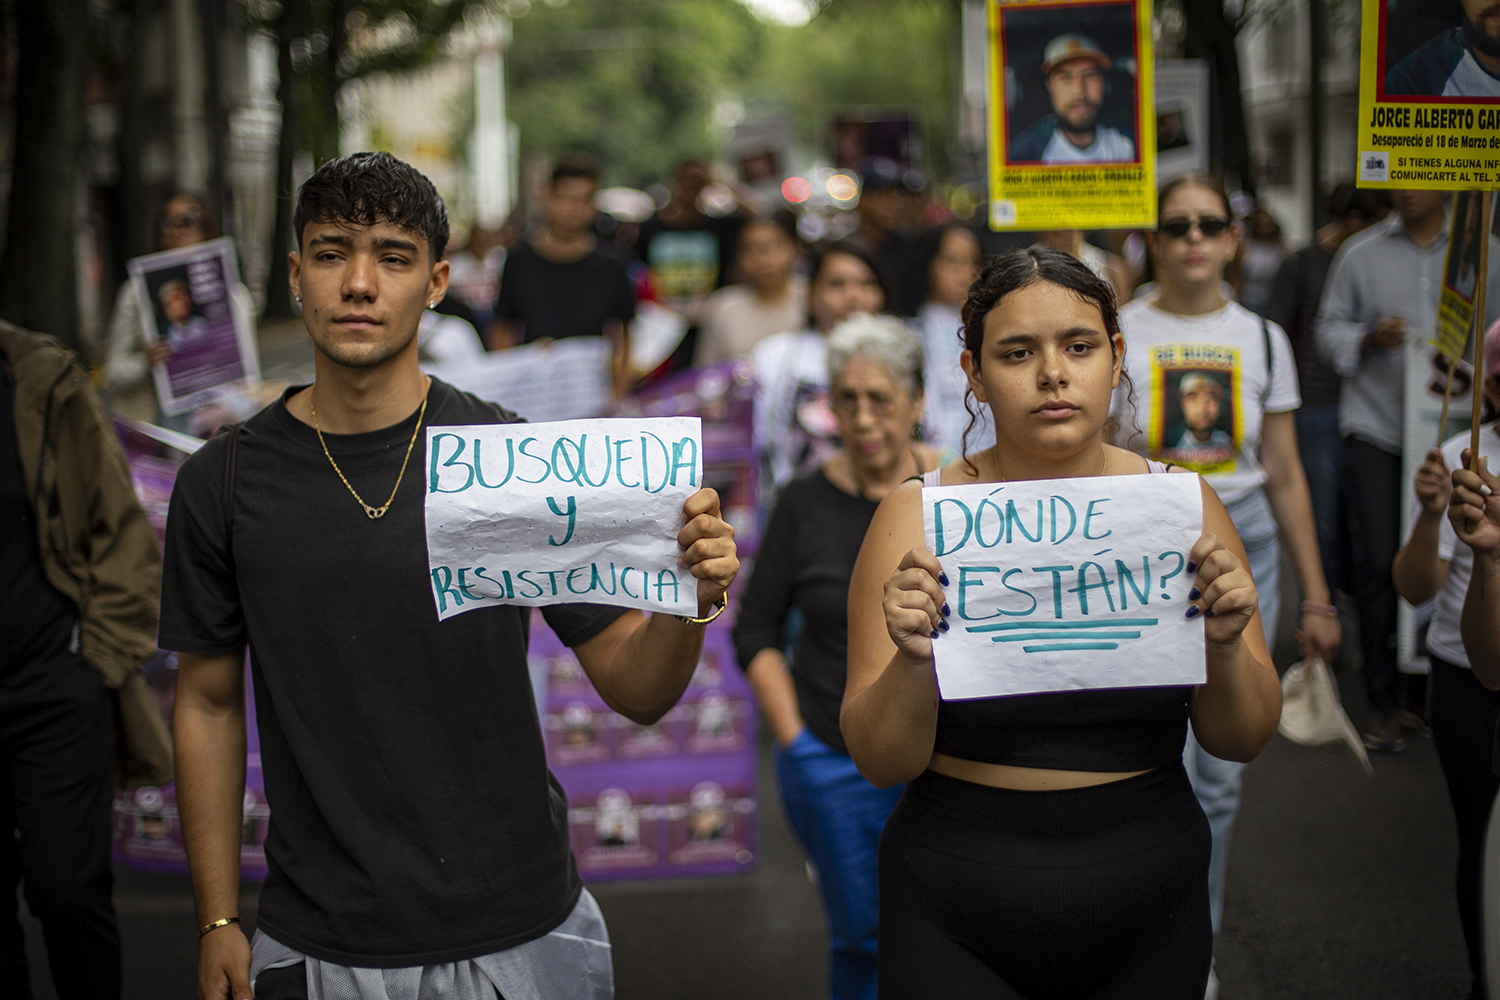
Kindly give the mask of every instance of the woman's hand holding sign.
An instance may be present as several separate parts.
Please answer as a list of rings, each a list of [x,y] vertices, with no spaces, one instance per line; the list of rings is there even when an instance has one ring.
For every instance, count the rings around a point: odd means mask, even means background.
[[[1196,568],[1198,574],[1193,588],[1188,595],[1191,603],[1185,613],[1187,617],[1205,616],[1205,638],[1208,643],[1223,645],[1237,643],[1258,608],[1256,587],[1244,563],[1213,532],[1205,532],[1191,551],[1188,566],[1190,572]]]
[[[1500,553],[1500,480],[1488,471],[1487,461],[1481,456],[1481,472],[1470,471],[1471,457],[1469,449],[1463,449],[1461,466],[1452,473],[1452,493],[1448,513],[1452,525],[1459,538],[1473,549],[1477,561]]]
[[[735,578],[739,568],[733,528],[722,516],[719,497],[715,489],[705,488],[691,495],[683,505],[683,526],[678,535],[678,544],[682,552],[677,562],[696,578],[700,618],[711,614],[713,607],[722,599]]]
[[[949,628],[946,618],[947,607],[942,586],[947,583],[938,559],[925,547],[909,549],[885,585],[883,603],[887,632],[901,655],[918,662],[930,662],[933,657],[933,640]]]

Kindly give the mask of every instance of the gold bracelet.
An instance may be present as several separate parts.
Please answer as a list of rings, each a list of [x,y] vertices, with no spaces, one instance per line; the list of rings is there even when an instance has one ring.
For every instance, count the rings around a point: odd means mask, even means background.
[[[682,623],[693,625],[705,625],[711,622],[723,612],[727,605],[727,594],[722,594],[712,606],[714,610],[709,616],[698,618],[683,616],[676,616]]]
[[[201,938],[210,932],[222,927],[240,923],[240,917],[230,917],[222,918],[207,924],[200,928],[198,932],[198,937]]]

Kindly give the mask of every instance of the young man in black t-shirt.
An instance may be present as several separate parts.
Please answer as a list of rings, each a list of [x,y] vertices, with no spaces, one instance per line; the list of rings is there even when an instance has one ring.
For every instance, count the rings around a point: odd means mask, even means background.
[[[547,224],[532,239],[522,240],[508,256],[502,272],[495,313],[500,333],[497,347],[582,336],[604,336],[613,342],[617,395],[628,389],[628,327],[635,317],[635,293],[622,262],[599,251],[593,225],[598,213],[593,204],[598,185],[596,167],[581,158],[564,158],[555,168],[543,202]]]
[[[316,382],[292,389],[233,433],[215,438],[181,468],[169,515],[160,642],[181,655],[175,717],[179,804],[192,873],[200,929],[200,992],[203,997],[249,998],[253,974],[258,996],[304,996],[311,981],[327,996],[567,998],[595,1000],[612,994],[608,940],[597,905],[582,887],[569,847],[566,801],[547,766],[526,666],[528,608],[495,606],[439,623],[430,594],[424,530],[425,426],[514,421],[514,414],[425,376],[417,366],[417,329],[423,307],[445,294],[447,222],[442,202],[426,178],[388,155],[364,153],[325,163],[299,193],[290,279],[316,350]],[[673,616],[585,605],[556,605],[543,612],[610,706],[637,722],[652,723],[676,702],[692,673],[702,644],[702,624]],[[266,843],[268,868],[253,947],[237,927],[240,814],[245,762],[243,660],[251,652],[263,770],[272,817]],[[733,540],[712,490],[703,490],[683,505],[682,560],[697,579],[700,610],[706,616],[738,572]]]

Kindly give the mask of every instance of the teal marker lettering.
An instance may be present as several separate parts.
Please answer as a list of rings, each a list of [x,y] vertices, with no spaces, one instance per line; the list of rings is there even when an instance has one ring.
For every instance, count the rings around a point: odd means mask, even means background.
[[[1013,538],[1011,529],[1013,525],[1029,542],[1039,542],[1043,534],[1043,500],[1037,500],[1036,532],[1034,536],[1026,530],[1025,524],[1018,514],[1013,500],[1007,500],[1005,516],[1006,539],[1008,544]]]
[[[1051,532],[1050,539],[1053,544],[1059,544],[1071,536],[1076,526],[1077,521],[1075,509],[1067,499],[1054,494],[1051,498]],[[1068,529],[1060,538],[1057,533],[1058,521],[1058,515],[1057,506],[1060,501],[1065,506],[1070,519]]]
[[[688,486],[696,486],[696,473],[698,458],[698,444],[693,438],[688,437],[675,442],[672,447],[672,462],[670,476],[670,481],[673,486],[677,486],[677,476],[679,469],[686,469],[688,473]],[[691,448],[690,456],[687,448]]]
[[[464,491],[473,483],[475,474],[473,467],[460,460],[467,447],[465,439],[455,434],[444,432],[435,435],[432,442],[429,480],[431,493],[455,493]],[[439,487],[439,460],[442,448],[441,440],[448,437],[458,442],[457,450],[446,460],[441,463],[443,469],[458,465],[467,471],[467,477],[463,485],[453,489],[444,489]]]
[[[527,445],[538,441],[534,436],[523,439],[518,447],[520,454],[524,457],[532,459],[542,466],[541,477],[533,480],[517,475],[518,481],[533,484],[539,484],[545,481],[551,473],[551,468],[546,459],[538,455],[534,455],[527,451]]]
[[[462,607],[462,598],[457,590],[452,588],[453,576],[451,569],[445,566],[435,567],[431,572],[439,604],[439,613],[445,612],[447,605],[446,596],[452,594],[455,606]]]
[[[551,497],[547,497],[547,504],[554,514],[567,517],[567,531],[562,541],[558,541],[551,535],[547,536],[550,545],[559,547],[566,544],[573,536],[576,525],[576,517],[577,511],[575,499],[571,494],[567,499],[567,506],[565,510],[559,508],[555,499]]]
[[[1054,616],[1059,619],[1063,618],[1062,603],[1061,573],[1073,571],[1075,567],[1071,565],[1058,565],[1056,566],[1044,566],[1032,567],[1033,572],[1047,572],[1052,575],[1053,583]]]
[[[1078,569],[1077,579],[1078,585],[1068,591],[1077,595],[1081,614],[1087,616],[1089,612],[1088,596],[1090,589],[1102,589],[1108,603],[1111,612],[1116,611],[1113,596],[1110,589],[1111,583],[1104,568],[1098,563],[1090,561],[1082,564]],[[1091,567],[1096,570],[1100,578],[1098,582],[1088,582],[1088,572]]]
[[[624,467],[627,462],[633,461],[633,457],[623,453],[623,449],[633,446],[634,442],[630,439],[622,439],[616,441],[614,445],[615,467],[616,480],[621,487],[629,489],[641,486],[640,482],[626,482],[624,478]]]
[[[973,532],[974,519],[972,514],[962,502],[952,498],[944,498],[935,502],[933,507],[936,542],[934,555],[940,557],[957,551],[965,545]],[[945,503],[952,504],[962,511],[965,519],[965,527],[963,537],[951,548],[945,548],[945,534],[942,507]]]
[[[513,474],[515,465],[514,439],[508,437],[505,441],[508,459],[507,471],[504,477],[499,483],[491,484],[485,481],[482,469],[481,450],[482,441],[476,437],[474,444],[474,467],[476,479],[480,486],[491,489],[497,489],[502,487],[509,481]]]
[[[1095,540],[1104,538],[1113,533],[1112,529],[1107,531],[1100,535],[1094,535],[1090,534],[1090,520],[1101,513],[1094,510],[1095,505],[1106,502],[1110,502],[1110,498],[1102,498],[1090,501],[1084,518],[1083,533],[1084,538],[1090,540]]]
[[[1151,588],[1151,575],[1149,565],[1149,557],[1142,556],[1144,587],[1138,588],[1131,570],[1122,560],[1116,559],[1116,564],[1118,577],[1120,604],[1120,611],[1126,610],[1128,606],[1126,587],[1128,581],[1130,589],[1135,595],[1139,603],[1144,606],[1149,602],[1149,596]]]
[[[609,437],[605,435],[603,448],[605,460],[604,471],[599,481],[595,482],[589,477],[587,465],[587,434],[580,436],[579,444],[581,459],[580,477],[583,483],[594,488],[598,488],[607,484],[611,468],[612,456]]]

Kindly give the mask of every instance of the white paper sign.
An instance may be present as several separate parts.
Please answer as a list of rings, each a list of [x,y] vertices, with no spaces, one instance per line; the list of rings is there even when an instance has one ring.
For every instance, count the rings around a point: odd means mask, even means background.
[[[1203,684],[1206,679],[1203,619],[1185,617],[1194,577],[1186,572],[1188,557],[1202,532],[1202,502],[1198,475],[1160,474],[980,484],[923,489],[923,513],[927,547],[938,557],[949,582],[945,590],[951,629],[933,643],[941,697],[952,700],[1081,689]]]
[[[485,354],[481,357],[458,364],[424,364],[425,371],[458,388],[501,405],[532,422],[567,420],[602,416],[612,406],[613,392],[610,374],[611,343],[602,337],[571,337],[545,344],[533,344]]]
[[[425,516],[432,589],[439,620],[492,604],[544,605],[562,603],[604,604],[697,615],[696,579],[677,563],[683,504],[702,483],[701,420],[695,416],[428,427]]]

